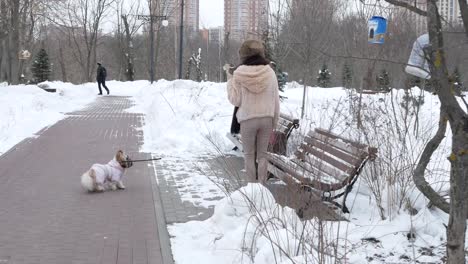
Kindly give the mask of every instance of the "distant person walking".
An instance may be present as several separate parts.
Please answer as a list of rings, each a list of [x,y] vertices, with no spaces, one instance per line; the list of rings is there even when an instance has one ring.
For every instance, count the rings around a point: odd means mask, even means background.
[[[270,137],[277,124],[280,110],[279,101],[278,83],[274,70],[270,67],[270,63],[265,57],[264,47],[262,41],[252,40],[247,40],[242,45],[239,51],[241,65],[234,71],[233,75],[227,72],[228,78],[227,89],[229,101],[235,106],[239,107],[236,115],[240,125],[240,131],[242,139],[244,152],[244,160],[247,177],[248,182],[255,182],[258,175],[258,181],[264,184],[267,179],[267,165],[266,154]],[[256,158],[258,162],[258,173],[256,167]]]
[[[106,68],[102,66],[102,64],[98,62],[97,65],[98,65],[97,70],[97,77],[96,77],[98,85],[99,90],[99,94],[97,95],[102,95],[101,83],[106,90],[108,95],[109,95],[109,90],[105,83],[106,78],[107,74],[106,72]]]

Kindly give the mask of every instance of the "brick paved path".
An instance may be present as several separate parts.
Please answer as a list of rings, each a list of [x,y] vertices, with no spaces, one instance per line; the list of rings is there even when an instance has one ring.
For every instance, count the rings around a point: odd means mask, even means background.
[[[207,177],[211,177],[211,180],[218,182],[219,186],[212,186],[213,189],[224,189],[228,188],[232,191],[239,188],[242,183],[237,180],[240,176],[234,175],[243,168],[243,158],[233,157],[200,158],[198,159],[189,161],[181,159],[162,159],[156,166],[159,190],[162,191],[160,195],[164,210],[165,220],[167,224],[178,223],[182,223],[193,220],[204,220],[212,216],[214,208],[213,205],[207,208],[197,204],[196,200],[207,200],[216,201],[222,199],[225,195],[218,192],[210,194],[204,193],[195,186],[181,186],[181,182],[183,182],[183,178],[189,178],[194,176],[193,174],[200,173]],[[193,198],[190,202],[181,198],[189,196]],[[200,167],[196,164],[204,164]]]
[[[127,97],[99,97],[95,102],[83,110],[70,113],[67,118],[38,133],[38,137],[25,140],[0,157],[0,264],[31,264],[42,263],[46,264],[111,263],[168,263],[172,261],[163,212],[156,184],[152,165],[147,163],[137,163],[123,176],[127,190],[95,194],[86,193],[80,186],[80,175],[94,163],[107,163],[120,147],[133,158],[149,158],[150,154],[138,153],[139,146],[142,142],[142,132],[135,129],[142,125],[143,119],[141,115],[127,113],[123,110],[131,106],[131,102]]]

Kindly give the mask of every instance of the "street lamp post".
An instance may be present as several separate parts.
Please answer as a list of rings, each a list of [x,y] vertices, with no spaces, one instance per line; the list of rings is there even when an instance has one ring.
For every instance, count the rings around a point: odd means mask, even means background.
[[[154,26],[154,19],[153,15],[150,14],[150,83],[153,84],[154,80]]]
[[[180,25],[179,50],[179,79],[182,79],[183,52],[183,35],[184,11],[184,0],[181,0],[181,8]]]

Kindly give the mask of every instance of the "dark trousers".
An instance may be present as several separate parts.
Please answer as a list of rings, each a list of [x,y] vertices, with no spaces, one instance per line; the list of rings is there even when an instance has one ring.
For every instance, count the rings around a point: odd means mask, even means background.
[[[99,93],[102,94],[101,83],[102,85],[106,90],[107,92],[107,94],[109,94],[109,90],[106,85],[105,82],[105,80],[99,80],[97,81],[98,83]]]
[[[240,125],[237,119],[236,115],[239,108],[240,107],[235,107],[234,110],[231,126],[230,132],[232,133],[230,134],[239,134],[240,132]]]

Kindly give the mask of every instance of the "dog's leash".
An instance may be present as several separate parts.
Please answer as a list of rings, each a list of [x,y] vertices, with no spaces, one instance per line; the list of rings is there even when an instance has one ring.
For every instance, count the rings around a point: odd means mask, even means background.
[[[146,159],[136,160],[127,160],[124,162],[141,162],[150,161],[159,160],[163,159],[159,157],[159,158]]]

